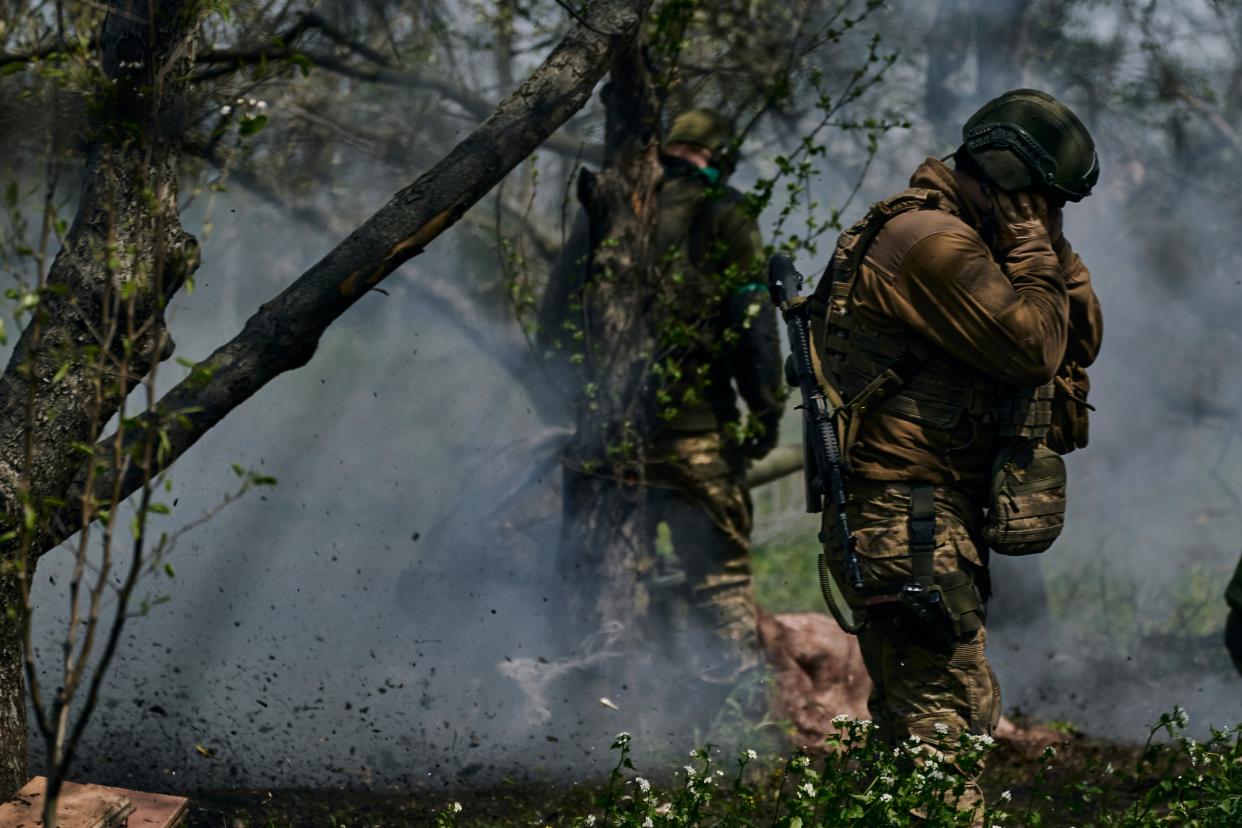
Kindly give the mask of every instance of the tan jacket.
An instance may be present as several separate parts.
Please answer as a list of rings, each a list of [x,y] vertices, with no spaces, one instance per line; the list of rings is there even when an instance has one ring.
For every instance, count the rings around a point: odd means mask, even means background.
[[[1057,376],[1064,387],[1074,377],[1079,395],[1086,395],[1086,369],[1098,354],[1103,322],[1087,269],[1062,235],[1053,245],[1044,235],[1016,245],[999,260],[981,233],[986,231],[945,164],[929,157],[912,177],[910,186],[938,190],[966,220],[940,210],[910,210],[891,219],[874,239],[860,268],[852,299],[853,311],[875,331],[900,335],[912,332],[987,376],[1018,388],[1034,388]],[[865,415],[850,457],[854,474],[877,480],[923,480],[940,484],[957,482],[969,488],[986,484],[998,443],[969,416],[946,432],[874,410]]]

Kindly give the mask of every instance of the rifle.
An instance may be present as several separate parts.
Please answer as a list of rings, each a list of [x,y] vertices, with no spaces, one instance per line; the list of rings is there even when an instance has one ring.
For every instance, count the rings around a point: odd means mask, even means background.
[[[804,280],[788,257],[777,254],[769,260],[769,293],[786,323],[791,351],[790,360],[786,366],[787,380],[801,391],[803,418],[807,512],[821,513],[828,499],[834,511],[836,527],[842,544],[846,577],[854,590],[861,590],[864,584],[856,550],[856,541],[849,527],[846,510],[848,497],[844,482],[844,468],[835,421],[835,410],[816,378],[812,358],[811,328],[807,298],[798,295]],[[843,617],[823,553],[818,561],[825,601],[839,624],[848,632],[855,632],[860,628]]]

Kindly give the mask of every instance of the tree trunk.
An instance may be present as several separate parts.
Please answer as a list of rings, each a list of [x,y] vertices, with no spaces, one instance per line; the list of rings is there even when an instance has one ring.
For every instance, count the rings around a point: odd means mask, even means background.
[[[21,647],[21,598],[17,578],[12,574],[0,572],[0,607],[12,608],[13,612],[0,612],[0,803],[11,798],[26,781],[27,730]]]
[[[22,525],[25,508],[37,515],[37,534],[47,534],[56,508],[83,509],[64,495],[83,464],[80,446],[93,444],[128,392],[171,350],[162,313],[167,301],[197,264],[197,243],[179,224],[177,189],[186,84],[192,66],[198,19],[190,0],[113,0],[100,31],[101,66],[108,79],[106,106],[97,109],[77,214],[45,279],[38,287],[34,319],[23,331],[0,382],[0,515],[6,528]],[[5,612],[0,627],[0,800],[7,798],[26,777],[26,706],[23,692],[20,619],[24,604],[16,575],[4,573],[0,587]],[[0,548],[0,563],[9,566],[24,555],[33,565],[37,539],[25,536]],[[64,768],[48,768],[49,798],[55,795]],[[113,355],[114,361],[99,358],[97,352]]]
[[[578,404],[576,432],[565,455],[564,513],[559,560],[561,575],[572,582],[566,590],[571,634],[587,636],[575,643],[579,648],[623,654],[628,650],[634,603],[636,555],[651,541],[644,529],[643,444],[649,429],[651,361],[658,345],[658,321],[650,311],[657,272],[653,247],[657,214],[657,194],[663,172],[658,159],[658,99],[639,46],[635,44],[616,59],[604,96],[607,109],[605,169],[597,175],[582,172],[577,193],[589,220],[591,246],[589,273],[582,297],[586,384]]]

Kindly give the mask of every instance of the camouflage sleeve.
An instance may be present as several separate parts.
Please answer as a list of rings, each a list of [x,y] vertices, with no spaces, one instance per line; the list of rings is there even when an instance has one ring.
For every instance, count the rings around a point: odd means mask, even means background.
[[[1069,331],[1065,360],[1077,362],[1082,369],[1090,366],[1098,355],[1102,338],[1103,321],[1099,301],[1092,287],[1089,271],[1081,259],[1074,251],[1065,237],[1061,235],[1054,247],[1066,281],[1069,304]]]
[[[1069,309],[1065,279],[1046,235],[1026,240],[1014,246],[999,264],[978,234],[961,225],[945,228],[916,239],[903,258],[898,286],[901,301],[894,302],[893,313],[924,337],[966,363],[1006,383],[1021,387],[1033,387],[1049,381],[1061,364],[1066,348]]]
[[[739,392],[751,413],[765,428],[759,444],[769,449],[777,444],[780,420],[784,409],[784,384],[780,345],[780,334],[776,310],[768,298],[763,271],[763,245],[757,222],[735,206],[729,213],[729,221],[722,229],[722,238],[729,240],[729,261],[742,269],[742,273],[729,281],[730,293],[727,299],[727,320],[735,337],[733,349],[733,372]]]
[[[585,213],[580,211],[574,222],[569,238],[552,266],[547,285],[541,297],[537,311],[536,343],[544,350],[566,350],[569,345],[566,324],[571,321],[571,307],[578,296],[586,278],[590,246],[588,221]]]

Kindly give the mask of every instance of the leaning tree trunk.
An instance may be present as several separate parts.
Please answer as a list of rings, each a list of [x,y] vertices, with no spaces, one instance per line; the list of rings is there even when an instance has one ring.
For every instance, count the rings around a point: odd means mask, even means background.
[[[80,446],[94,444],[126,395],[171,349],[162,309],[197,264],[197,243],[180,225],[177,200],[177,176],[186,87],[192,66],[198,11],[194,0],[112,0],[98,38],[108,85],[97,92],[100,101],[89,147],[77,213],[43,284],[38,285],[36,315],[23,331],[0,382],[0,513],[5,529],[22,525],[27,508],[38,518],[32,531],[0,548],[0,597],[5,615],[0,621],[0,802],[10,797],[26,779],[26,707],[22,690],[22,620],[24,607],[15,571],[24,555],[31,574],[40,549],[34,535],[51,535],[55,514],[83,463]],[[49,797],[59,788],[59,773],[49,778]],[[115,360],[100,360],[98,353],[110,354]],[[81,512],[81,503],[69,503],[69,508]]]
[[[589,219],[591,250],[588,279],[583,291],[584,387],[577,409],[576,432],[565,454],[564,513],[559,559],[561,575],[571,582],[565,592],[574,643],[597,652],[626,653],[633,610],[636,554],[649,540],[644,534],[643,436],[648,431],[650,362],[657,345],[658,323],[652,313],[656,271],[653,253],[658,193],[662,172],[658,157],[658,99],[637,42],[615,60],[604,96],[607,110],[605,164],[600,174],[581,173],[577,194]]]

